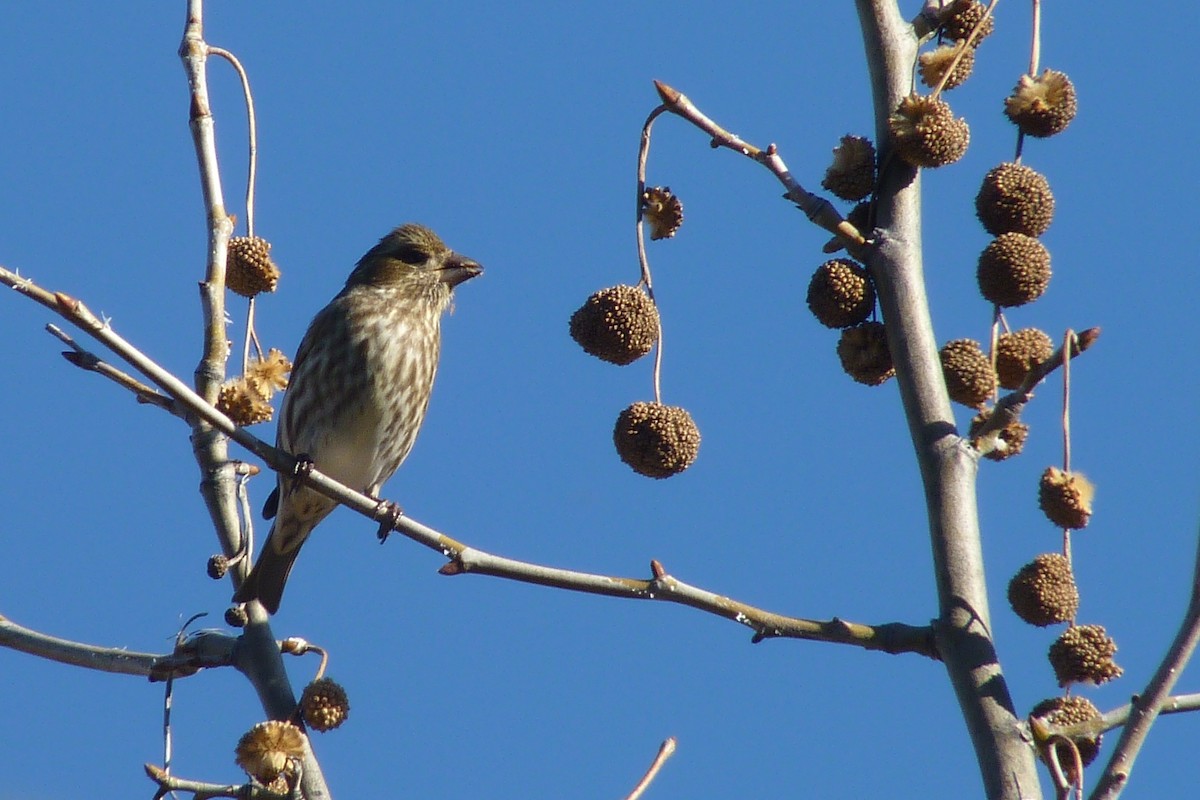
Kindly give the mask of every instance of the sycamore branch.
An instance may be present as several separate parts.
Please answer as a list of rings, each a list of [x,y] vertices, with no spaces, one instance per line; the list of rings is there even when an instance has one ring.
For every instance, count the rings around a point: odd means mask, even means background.
[[[892,653],[915,653],[936,659],[932,630],[927,626],[913,626],[900,623],[869,625],[836,619],[820,621],[776,614],[685,583],[667,574],[657,562],[653,562],[651,579],[623,578],[549,567],[497,556],[472,547],[406,516],[395,520],[388,504],[343,485],[315,470],[299,478],[320,493],[450,559],[440,572],[447,575],[473,573],[594,594],[683,604],[743,624],[754,631],[754,641],[770,638],[794,638],[845,644]],[[60,292],[50,292],[0,266],[0,282],[55,311],[106,346],[162,390],[191,420],[200,420],[261,458],[273,471],[296,472],[296,458],[238,427],[226,416],[114,331],[110,323],[97,318],[82,302]]]

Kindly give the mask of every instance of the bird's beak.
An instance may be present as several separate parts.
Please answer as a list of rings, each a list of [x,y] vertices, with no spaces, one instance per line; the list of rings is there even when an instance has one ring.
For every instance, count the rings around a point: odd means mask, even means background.
[[[440,280],[452,287],[456,286],[482,273],[483,267],[470,258],[453,254],[446,262],[444,266],[440,268],[439,273]]]

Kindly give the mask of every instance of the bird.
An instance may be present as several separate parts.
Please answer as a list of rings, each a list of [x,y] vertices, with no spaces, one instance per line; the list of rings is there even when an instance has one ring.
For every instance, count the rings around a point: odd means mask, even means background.
[[[441,317],[451,303],[454,287],[482,273],[481,264],[450,249],[429,227],[409,222],[389,232],[358,261],[341,291],[314,317],[300,343],[279,414],[276,442],[279,448],[297,457],[299,463],[374,497],[409,455],[425,416],[439,362]],[[276,614],[290,572],[305,540],[337,504],[282,471],[264,509],[264,517],[275,519],[256,563],[235,593],[234,603],[258,600],[270,614]]]

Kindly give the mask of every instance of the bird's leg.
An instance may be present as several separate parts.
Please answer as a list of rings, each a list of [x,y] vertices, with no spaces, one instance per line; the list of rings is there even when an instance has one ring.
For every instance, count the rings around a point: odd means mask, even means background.
[[[381,520],[377,535],[381,545],[385,542],[395,526],[404,515],[403,509],[396,503],[384,500],[379,500],[375,513],[375,517]]]
[[[302,479],[307,477],[312,473],[315,468],[315,463],[311,456],[305,453],[295,455],[295,464],[292,470],[292,477]],[[288,488],[287,493],[289,496],[296,491],[302,483],[302,480],[294,480]]]

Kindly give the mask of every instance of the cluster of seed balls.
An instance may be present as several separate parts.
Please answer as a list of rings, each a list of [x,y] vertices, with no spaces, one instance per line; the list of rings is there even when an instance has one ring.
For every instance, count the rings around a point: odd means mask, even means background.
[[[300,726],[289,721],[272,720],[257,724],[241,737],[235,749],[235,761],[251,778],[277,794],[290,795],[298,774],[296,766],[304,753],[304,733]],[[306,685],[299,704],[298,713],[308,727],[323,732],[340,726],[348,717],[349,705],[346,693],[340,685],[328,678],[320,678]]]
[[[655,304],[643,286],[619,285],[603,289],[591,295],[570,317],[569,334],[586,352],[606,362],[621,366],[630,364],[648,354],[658,341],[661,321]],[[641,475],[658,479],[670,477],[688,469],[698,456],[701,434],[687,409],[655,402],[635,402],[620,412],[613,431],[614,444],[621,460]],[[666,187],[654,187],[643,195],[643,215],[650,226],[652,239],[670,238],[682,223],[682,205]]]

